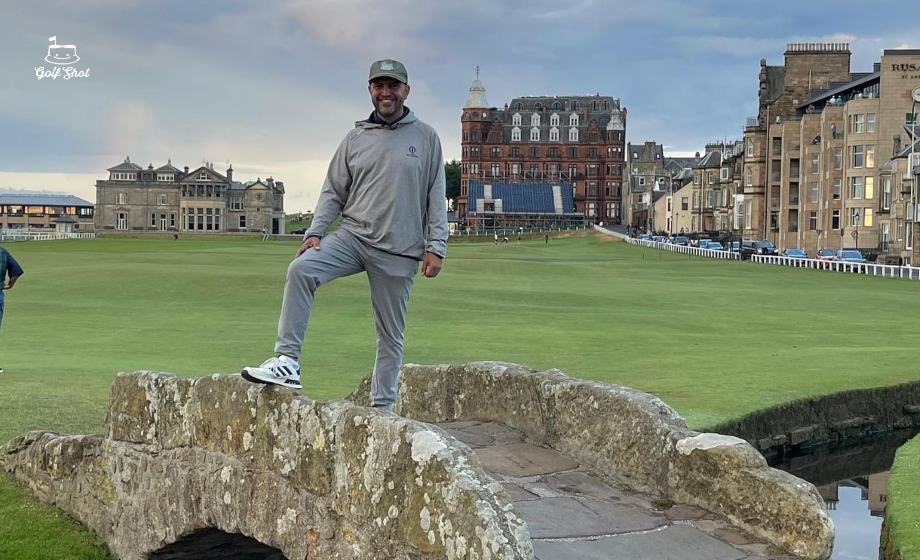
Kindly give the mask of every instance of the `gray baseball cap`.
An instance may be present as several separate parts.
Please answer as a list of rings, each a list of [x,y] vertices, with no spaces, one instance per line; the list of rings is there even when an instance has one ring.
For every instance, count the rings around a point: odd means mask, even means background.
[[[389,59],[373,62],[370,69],[368,81],[372,81],[378,78],[387,77],[395,79],[403,83],[408,83],[407,71],[405,67],[401,62]]]

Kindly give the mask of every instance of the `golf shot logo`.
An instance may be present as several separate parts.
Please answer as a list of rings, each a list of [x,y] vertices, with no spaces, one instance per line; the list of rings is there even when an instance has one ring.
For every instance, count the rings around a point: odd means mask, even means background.
[[[46,70],[45,67],[35,67],[37,79],[50,78],[53,80],[60,76],[65,80],[72,78],[89,76],[89,68],[83,70],[79,70],[70,65],[79,62],[80,58],[76,53],[76,49],[75,45],[58,45],[55,36],[48,39],[55,44],[48,46],[48,51],[45,61],[56,66]]]

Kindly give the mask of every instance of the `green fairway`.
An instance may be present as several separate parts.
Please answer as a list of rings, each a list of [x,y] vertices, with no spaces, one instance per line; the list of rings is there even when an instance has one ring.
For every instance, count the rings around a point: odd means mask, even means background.
[[[505,360],[540,368],[558,368],[570,375],[630,386],[655,393],[683,414],[697,430],[799,397],[920,379],[914,360],[920,340],[911,320],[920,313],[919,282],[695,258],[633,246],[590,234],[566,238],[495,245],[491,241],[454,243],[438,279],[418,278],[409,309],[405,362],[428,363]],[[7,296],[0,347],[0,443],[31,429],[50,429],[66,433],[101,433],[110,383],[117,372],[150,369],[197,377],[215,372],[235,373],[272,355],[285,271],[297,244],[251,240],[197,241],[101,239],[11,244],[7,246],[27,273]],[[302,361],[304,393],[316,398],[344,397],[374,365],[374,329],[366,277],[359,275],[320,288]],[[2,543],[16,537],[16,509],[0,509],[0,557],[5,557]],[[74,549],[64,556],[23,548],[10,558],[97,558]],[[0,498],[18,500],[10,487],[0,485]]]

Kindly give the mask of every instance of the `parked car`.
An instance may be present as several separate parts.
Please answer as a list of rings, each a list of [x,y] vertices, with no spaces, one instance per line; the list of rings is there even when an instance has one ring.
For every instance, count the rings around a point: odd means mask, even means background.
[[[743,241],[741,247],[741,255],[743,259],[749,259],[751,255],[757,254],[760,255],[777,255],[778,252],[774,244],[768,240],[759,240],[757,241]]]
[[[659,236],[655,235],[657,236],[652,236],[652,241],[662,243],[666,242],[666,238],[663,236]]]
[[[308,228],[299,228],[301,229],[296,229],[292,231],[291,230],[291,234],[298,235],[302,235],[306,232]]]
[[[788,248],[783,252],[783,256],[793,259],[807,259],[808,257],[807,253],[803,249],[797,248]]]
[[[837,251],[836,258],[835,260],[842,262],[859,263],[867,263],[867,260],[863,256],[858,250],[847,250],[846,249]]]
[[[772,242],[768,240],[762,240],[760,241],[755,241],[754,246],[758,254],[767,255],[778,255],[778,250]]]
[[[739,252],[740,250],[740,242],[731,242],[730,249],[731,252]]]
[[[676,236],[672,242],[676,245],[687,246],[689,245],[689,241],[687,237],[685,236]]]
[[[831,261],[836,260],[837,251],[833,249],[820,249],[816,254],[816,259],[819,260]]]
[[[710,241],[707,246],[706,248],[710,250],[719,251],[726,251],[726,248],[720,243],[722,242],[714,241]]]
[[[639,241],[640,240],[651,241],[652,239],[652,237],[648,234],[642,234],[638,236]]]

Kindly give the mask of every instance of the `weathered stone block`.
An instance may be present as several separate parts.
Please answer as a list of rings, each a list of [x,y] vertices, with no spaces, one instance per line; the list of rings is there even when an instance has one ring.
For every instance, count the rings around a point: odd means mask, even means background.
[[[470,450],[435,427],[349,403],[315,401],[283,388],[253,385],[236,376],[217,376],[188,380],[149,371],[119,375],[114,383],[104,437],[66,436],[45,432],[31,432],[0,448],[0,468],[28,485],[39,498],[64,510],[96,532],[120,560],[139,560],[190,533],[207,527],[245,535],[284,552],[288,558],[389,559],[407,560],[462,559],[530,560],[533,556],[528,530],[503,487],[484,473]]]

